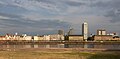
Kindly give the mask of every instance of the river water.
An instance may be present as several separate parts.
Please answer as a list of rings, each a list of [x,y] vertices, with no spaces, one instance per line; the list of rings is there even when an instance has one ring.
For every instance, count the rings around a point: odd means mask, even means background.
[[[42,44],[36,45],[30,44],[32,45],[0,45],[0,48],[6,49],[11,48],[17,49],[24,48],[91,48],[104,49],[120,49],[120,44]]]

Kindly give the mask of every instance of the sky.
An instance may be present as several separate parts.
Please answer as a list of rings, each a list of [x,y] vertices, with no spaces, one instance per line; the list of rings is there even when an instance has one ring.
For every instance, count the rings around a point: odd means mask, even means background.
[[[74,34],[81,34],[82,30],[82,24],[83,22],[87,22],[89,26],[89,34],[96,34],[96,30],[99,29],[106,29],[107,33],[114,32],[120,33],[120,0],[0,0],[0,33],[1,35],[7,33],[14,33],[16,32],[22,34],[22,33],[32,35],[41,34],[39,35],[48,34],[53,34],[57,33],[57,30],[61,29],[65,31],[66,32],[68,32],[69,28],[73,28],[74,30]]]

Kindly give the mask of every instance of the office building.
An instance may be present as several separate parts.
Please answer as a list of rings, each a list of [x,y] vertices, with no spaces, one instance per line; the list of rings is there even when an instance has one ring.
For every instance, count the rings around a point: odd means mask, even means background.
[[[85,41],[87,41],[88,35],[88,25],[85,21],[82,25],[82,34]]]
[[[97,31],[97,35],[107,35],[106,32],[106,30],[102,29],[98,29]]]

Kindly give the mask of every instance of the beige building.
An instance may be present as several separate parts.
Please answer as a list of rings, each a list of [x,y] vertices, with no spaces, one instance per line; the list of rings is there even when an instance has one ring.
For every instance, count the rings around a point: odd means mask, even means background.
[[[39,36],[34,36],[34,40],[37,40],[35,41],[39,40]]]
[[[6,40],[5,36],[0,36],[0,40]]]
[[[36,41],[40,40],[44,40],[44,36],[34,36],[34,40]]]
[[[50,40],[50,35],[44,35],[44,39],[42,40]]]
[[[69,35],[68,38],[70,40],[78,40],[83,41],[83,39],[84,39],[82,35]]]
[[[64,35],[54,34],[53,35],[49,35],[39,36],[34,36],[34,40],[64,40]]]
[[[20,36],[19,35],[15,35],[13,38],[13,40],[20,40]]]
[[[64,40],[64,35],[54,34],[52,35],[50,35],[50,40]]]
[[[24,39],[22,40],[32,40],[32,36],[26,36],[22,38]]]
[[[21,37],[18,35],[8,35],[8,34],[4,36],[0,36],[0,40],[20,40]]]
[[[112,35],[96,35],[95,34],[94,39],[95,41],[99,40],[97,41],[102,40],[113,40],[113,39]]]
[[[83,38],[86,42],[87,41],[88,35],[88,23],[86,22],[85,21],[82,25],[82,32]]]
[[[98,29],[97,31],[97,35],[107,35],[106,32],[106,30],[102,29]]]

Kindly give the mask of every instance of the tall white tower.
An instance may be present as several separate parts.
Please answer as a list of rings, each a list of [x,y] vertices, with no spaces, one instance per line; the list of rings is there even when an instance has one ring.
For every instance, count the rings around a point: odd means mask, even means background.
[[[85,41],[87,41],[88,35],[88,26],[87,22],[84,22],[82,25],[82,35],[85,37],[83,37]]]

